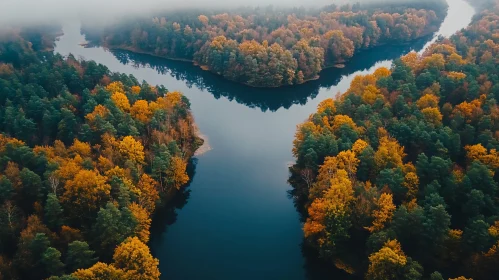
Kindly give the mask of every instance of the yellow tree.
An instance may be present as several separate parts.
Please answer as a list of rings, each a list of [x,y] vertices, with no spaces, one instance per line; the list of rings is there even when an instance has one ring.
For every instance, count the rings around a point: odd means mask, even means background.
[[[111,186],[106,183],[106,178],[95,171],[82,169],[75,175],[74,179],[66,181],[64,188],[64,192],[61,198],[61,200],[73,213],[76,216],[98,209],[104,202],[108,200],[110,194]]]
[[[132,93],[135,94],[139,94],[141,90],[141,87],[139,86],[132,86],[131,89]]]
[[[157,189],[157,182],[147,174],[142,174],[142,175],[135,189],[133,190],[137,190],[138,204],[149,211],[149,213],[153,213],[157,203],[160,199],[158,190]]]
[[[401,57],[402,62],[409,67],[414,71],[417,69],[418,69],[419,61],[419,57],[417,53],[413,51],[406,55]]]
[[[487,154],[487,150],[481,144],[477,144],[477,145],[470,146],[466,146],[465,149],[467,152],[467,157],[470,162],[475,161],[473,160],[478,160],[485,164],[492,170],[499,169],[499,154],[496,149],[491,149]]]
[[[499,220],[497,221],[495,221],[493,225],[489,227],[488,231],[491,236],[496,239],[499,239]]]
[[[480,144],[475,144],[477,145],[469,145],[465,146],[466,154],[467,159],[471,162],[476,160],[481,161],[487,154],[487,149]]]
[[[375,75],[358,75],[353,78],[353,79],[347,92],[347,93],[351,93],[355,94],[360,95],[365,91],[366,87],[371,86],[375,86],[377,81],[377,79]],[[343,95],[344,98],[347,95]]]
[[[326,202],[323,198],[319,198],[314,200],[307,210],[308,214],[308,217],[305,223],[303,228],[305,237],[307,238],[316,234],[322,233],[325,229],[324,220],[325,220],[327,207]]]
[[[332,248],[336,247],[335,238],[341,236],[343,238],[348,230],[347,226],[349,222],[348,220],[351,210],[352,203],[354,200],[354,194],[352,184],[348,177],[348,173],[344,169],[339,169],[330,181],[330,187],[324,193],[324,197],[315,199],[308,209],[309,216],[306,221],[303,228],[306,237],[314,237],[320,247],[325,246]],[[334,220],[335,226],[332,232],[327,232],[327,220]]]
[[[20,170],[17,163],[10,161],[9,160],[6,167],[4,172],[5,176],[9,179],[12,184],[13,188],[17,190],[21,187],[22,183],[20,176]]]
[[[419,179],[416,173],[414,172],[408,172],[405,176],[404,180],[403,185],[408,190],[406,195],[407,199],[407,201],[412,201],[410,200],[415,199],[418,193],[419,189]]]
[[[189,178],[186,172],[187,164],[182,158],[175,156],[171,158],[171,161],[166,173],[168,180],[172,182],[173,187],[174,187],[179,190],[181,186],[182,186],[188,182]]]
[[[92,125],[98,115],[99,117],[103,118],[105,117],[109,114],[109,110],[105,107],[104,106],[99,104],[100,105],[95,106],[93,112],[88,114],[85,116],[86,120],[90,122]]]
[[[101,172],[105,172],[113,168],[114,167],[114,163],[109,159],[100,155],[99,154],[99,158],[97,160],[97,167]]]
[[[206,16],[204,15],[200,15],[199,14],[198,19],[204,26],[208,26],[209,20],[210,19]]]
[[[368,86],[367,86],[361,96],[363,101],[368,104],[372,104],[371,105],[379,98],[383,98],[383,95],[379,94],[382,92],[379,89],[374,86],[370,85]]]
[[[351,180],[355,179],[355,176],[357,171],[357,167],[360,161],[360,160],[356,158],[356,154],[352,151],[350,150],[346,150],[348,151],[343,151],[341,152],[337,155],[338,165],[340,169],[344,169],[347,172],[350,179]]]
[[[101,262],[98,262],[91,267],[87,269],[79,269],[75,272],[70,275],[74,277],[79,280],[100,280],[104,279],[115,280],[124,280],[129,279],[125,271],[115,267],[113,265],[109,265]]]
[[[324,192],[330,187],[330,183],[332,178],[336,175],[339,168],[338,165],[338,161],[336,157],[326,157],[324,161],[323,165],[320,166],[318,175],[315,183],[310,191],[309,198],[310,200],[314,200],[315,198],[322,197]]]
[[[377,79],[390,76],[391,74],[391,70],[385,67],[378,67],[373,74],[376,79]]]
[[[152,111],[151,111],[147,102],[148,101],[142,100],[137,100],[133,105],[130,110],[130,114],[136,119],[144,123],[148,122],[150,119],[152,115]]]
[[[335,132],[341,128],[344,125],[350,126],[352,129],[356,130],[357,128],[355,123],[349,116],[343,115],[335,115],[333,120],[332,127],[333,132]]]
[[[147,243],[149,240],[150,230],[149,232],[151,221],[148,211],[138,204],[134,202],[134,203],[130,204],[129,208],[133,216],[136,220],[137,221],[137,225],[134,230],[134,233],[142,242]]]
[[[448,73],[447,76],[452,79],[458,80],[462,80],[462,79],[466,78],[466,74],[465,74],[461,72],[456,72],[452,71]]]
[[[370,145],[367,142],[361,139],[359,139],[353,144],[352,149],[352,150],[357,156],[361,154],[365,148],[366,148]]]
[[[326,199],[331,200],[333,204],[333,208],[340,209],[344,209],[348,208],[349,204],[354,200],[354,196],[353,185],[348,176],[348,172],[342,169],[340,169],[336,172],[336,176],[331,179],[331,187],[325,192],[324,197]]]
[[[432,108],[438,108],[439,98],[436,96],[432,94],[426,94],[422,96],[416,103],[419,109]]]
[[[336,108],[333,99],[329,98],[321,102],[318,106],[318,110],[317,110],[319,114],[325,112],[329,113],[327,114],[332,114],[336,113]]]
[[[400,146],[396,140],[385,136],[380,139],[380,144],[377,151],[375,152],[374,159],[377,170],[382,170],[386,168],[393,168],[398,167],[403,165],[403,159],[405,156],[404,147]]]
[[[423,69],[434,67],[440,70],[444,69],[445,65],[445,60],[443,55],[441,54],[432,54],[431,56],[425,57],[422,61],[420,65],[420,68]]]
[[[160,273],[158,267],[159,262],[157,258],[153,258],[148,247],[136,237],[131,237],[122,242],[115,250],[113,257],[114,262],[113,265],[118,268],[124,270],[129,278],[130,279],[155,280],[159,279]]]
[[[77,154],[74,158],[70,158],[61,162],[59,168],[55,173],[57,177],[63,180],[68,180],[74,178],[74,177],[82,168],[82,166],[83,160],[79,154]]]
[[[89,143],[79,141],[78,139],[75,139],[73,144],[70,148],[69,146],[69,152],[73,155],[79,154],[81,157],[90,157],[91,155],[91,147]]]
[[[391,221],[394,212],[396,208],[393,202],[393,198],[392,194],[383,193],[377,201],[376,203],[377,209],[373,211],[372,216],[374,218],[372,226],[367,228],[370,232],[378,231],[384,228],[387,222]]]
[[[124,87],[122,83],[120,82],[113,82],[106,86],[106,90],[112,93],[117,92],[124,92]]]
[[[440,125],[443,117],[438,108],[425,108],[421,110],[426,121],[435,125]]]
[[[121,110],[128,113],[131,107],[129,101],[127,97],[124,93],[120,92],[114,92],[111,97],[111,99],[116,106],[117,107]]]
[[[366,275],[366,279],[371,280],[392,280],[398,279],[396,274],[399,269],[403,267],[407,264],[407,258],[401,248],[400,243],[396,240],[388,240],[384,245],[379,251],[374,253],[369,256],[369,265],[368,270]]]
[[[170,109],[174,107],[182,101],[182,96],[183,96],[180,92],[176,91],[172,91],[174,92],[168,92],[165,97],[164,97],[160,100],[164,100],[164,103],[162,104],[163,108],[168,109]]]
[[[127,136],[122,139],[118,146],[120,152],[124,158],[138,164],[142,164],[144,161],[145,156],[144,152],[144,148],[141,142],[140,142],[136,140],[131,136]]]

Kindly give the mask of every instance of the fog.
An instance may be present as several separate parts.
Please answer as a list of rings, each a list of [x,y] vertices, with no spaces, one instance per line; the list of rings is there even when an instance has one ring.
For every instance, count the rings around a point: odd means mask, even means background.
[[[244,1],[210,0],[181,0],[177,1],[167,0],[0,0],[0,24],[15,23],[13,24],[26,23],[35,23],[40,21],[55,20],[67,20],[82,15],[92,15],[98,17],[113,17],[123,14],[151,12],[155,10],[184,8],[223,7],[254,6],[266,6],[270,5],[281,6],[321,6],[329,4],[335,1],[329,0],[313,0],[309,1],[297,0],[258,0]]]
[[[114,18],[120,15],[133,14],[137,14],[161,10],[185,8],[230,8],[244,6],[265,6],[272,5],[278,7],[316,7],[333,4],[376,2],[399,2],[418,1],[416,0],[362,0],[358,1],[354,0],[248,0],[243,1],[217,0],[180,0],[176,1],[168,0],[0,0],[0,25],[35,24],[44,21],[65,21],[80,17],[83,15],[86,17],[90,15],[97,20],[110,19]]]

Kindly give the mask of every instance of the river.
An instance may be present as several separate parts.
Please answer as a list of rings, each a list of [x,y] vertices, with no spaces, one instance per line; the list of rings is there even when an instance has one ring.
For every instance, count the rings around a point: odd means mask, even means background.
[[[106,65],[110,70],[130,74],[151,84],[163,84],[170,90],[179,90],[189,98],[196,122],[212,149],[194,159],[190,174],[192,178],[189,186],[175,199],[175,207],[160,211],[154,220],[150,246],[154,256],[159,259],[162,279],[186,280],[201,279],[324,279],[328,273],[337,273],[336,278],[345,276],[337,271],[324,271],[322,265],[302,252],[303,233],[300,217],[289,194],[288,167],[293,161],[291,152],[296,126],[314,112],[319,102],[346,90],[355,75],[368,73],[380,66],[391,66],[391,60],[411,50],[421,51],[432,38],[427,38],[409,45],[394,47],[387,46],[360,53],[342,69],[329,69],[322,72],[320,79],[298,86],[275,89],[256,89],[232,83],[188,63],[167,60],[120,51],[111,52],[99,47],[87,48],[78,45],[85,40],[79,30],[79,22],[64,24],[64,34],[57,43],[55,50],[63,55],[73,54]],[[474,9],[462,0],[449,0],[449,13],[438,33],[447,36],[468,25],[474,13]]]

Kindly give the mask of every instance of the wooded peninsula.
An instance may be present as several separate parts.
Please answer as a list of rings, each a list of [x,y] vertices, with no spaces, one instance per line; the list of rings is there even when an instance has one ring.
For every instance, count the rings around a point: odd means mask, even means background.
[[[335,66],[340,67],[359,51],[387,44],[401,44],[430,35],[437,30],[446,13],[447,4],[444,0],[424,1],[404,0],[394,4],[371,4],[363,6],[359,4],[338,6],[332,4],[321,9],[253,8],[244,8],[229,10],[200,11],[192,10],[159,13],[151,17],[143,18],[134,17],[122,19],[106,28],[92,26],[92,22],[84,22],[83,30],[89,40],[111,48],[123,49],[173,59],[192,61],[204,69],[218,74],[229,80],[256,87],[274,87],[299,84],[317,78],[322,69]]]

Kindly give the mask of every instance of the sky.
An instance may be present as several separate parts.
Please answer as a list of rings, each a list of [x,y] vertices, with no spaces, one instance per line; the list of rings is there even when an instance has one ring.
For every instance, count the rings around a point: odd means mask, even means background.
[[[81,14],[94,16],[100,22],[127,14],[139,14],[147,12],[169,9],[188,8],[205,8],[203,7],[216,8],[221,7],[225,8],[245,6],[266,6],[270,5],[292,7],[319,7],[331,4],[338,4],[362,2],[402,2],[419,1],[417,0],[243,0],[143,0],[0,0],[0,25],[15,24],[35,24],[43,21],[54,20],[61,21],[71,20],[80,16]]]
[[[176,1],[166,0],[0,0],[0,23],[34,23],[44,20],[66,20],[71,19],[80,14],[89,14],[99,17],[112,17],[123,14],[148,12],[160,9],[188,8],[195,7],[200,8],[204,7],[257,6],[266,6],[271,4],[277,6],[323,6],[335,2],[335,0],[252,0],[248,1],[220,0],[180,0]]]

